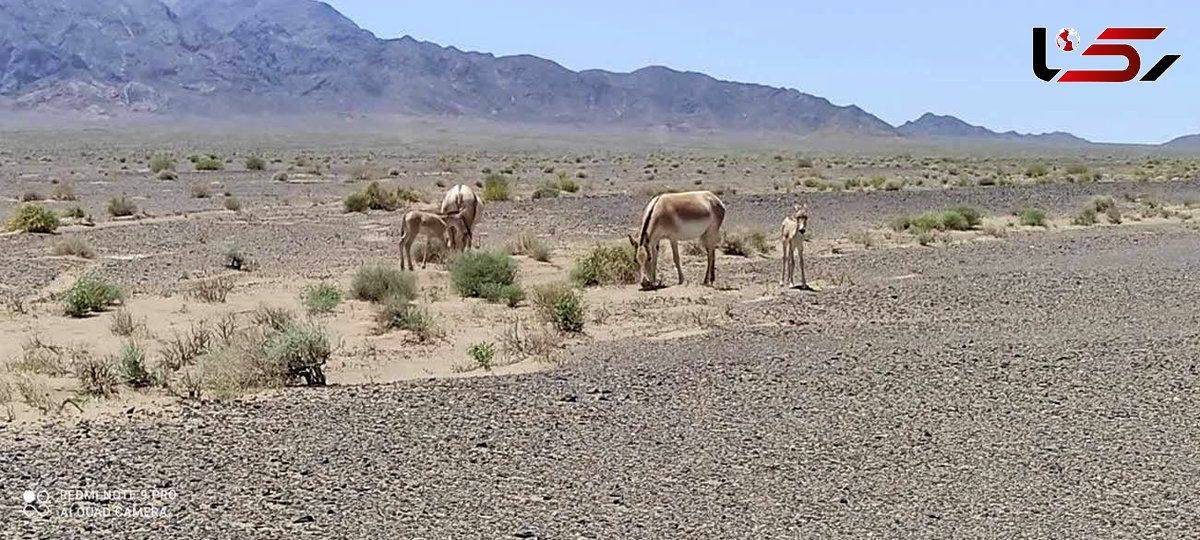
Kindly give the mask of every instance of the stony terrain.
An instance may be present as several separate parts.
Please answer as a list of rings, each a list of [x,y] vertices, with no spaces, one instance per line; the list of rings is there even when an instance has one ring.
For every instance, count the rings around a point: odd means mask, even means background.
[[[593,243],[620,241],[652,185],[725,187],[730,228],[772,228],[795,200],[809,200],[813,213],[808,270],[818,291],[778,290],[778,251],[763,257],[720,257],[716,291],[695,286],[700,259],[688,257],[689,285],[648,292],[613,286],[588,291],[588,302],[612,311],[609,322],[589,321],[588,337],[565,342],[560,365],[524,364],[502,375],[444,378],[447,372],[356,380],[348,363],[330,366],[331,387],[285,389],[223,401],[170,399],[122,405],[111,415],[65,412],[30,423],[0,423],[0,528],[6,537],[251,538],[649,538],[970,537],[1039,538],[1186,537],[1200,525],[1196,494],[1196,391],[1198,231],[1184,202],[1200,191],[1191,164],[1096,158],[1087,163],[1102,181],[1065,181],[1067,162],[1050,162],[1049,182],[1022,178],[1023,160],[923,162],[921,158],[821,158],[815,165],[825,183],[879,174],[914,180],[897,189],[804,187],[816,173],[769,155],[730,155],[731,172],[719,172],[713,154],[578,156],[587,171],[582,194],[529,200],[547,165],[579,169],[574,156],[380,156],[368,163],[386,183],[435,192],[438,168],[451,168],[450,183],[518,161],[517,200],[487,206],[484,243],[503,246],[516,232],[533,230],[553,241],[557,255],[551,263],[520,262],[531,280],[561,277],[574,256]],[[32,325],[79,337],[104,326],[108,314],[75,322],[52,311],[63,279],[88,268],[123,281],[134,293],[131,306],[181,321],[221,307],[162,308],[195,276],[220,273],[218,245],[232,239],[252,250],[260,266],[241,276],[227,309],[240,309],[280,290],[294,303],[294,282],[343,277],[365,259],[396,256],[388,232],[398,213],[343,214],[340,199],[363,184],[351,170],[367,158],[337,159],[322,177],[306,177],[285,153],[264,172],[193,172],[162,182],[106,156],[107,178],[94,171],[95,158],[55,151],[45,163],[12,150],[0,169],[14,199],[29,188],[50,192],[49,178],[72,179],[96,226],[72,225],[58,235],[5,235],[1,284],[28,293],[31,315],[6,314],[0,329]],[[946,237],[927,247],[885,229],[888,218],[966,202],[1007,232]],[[398,335],[366,336],[359,327],[362,307],[351,302],[333,326],[381,348],[380,362],[395,368],[434,354],[463,354],[458,342],[434,349],[411,345]],[[1071,226],[1069,218],[1095,195],[1112,195],[1127,212],[1123,225]],[[64,235],[86,235],[102,254],[92,261],[46,255],[52,244]],[[151,215],[127,222],[103,215],[107,197],[136,192]],[[236,213],[186,194],[197,180],[238,195],[246,206]],[[447,316],[502,321],[506,309],[441,298]],[[1050,216],[1050,228],[1008,226],[1021,208],[1041,208]],[[1176,218],[1138,217],[1151,199],[1179,207]],[[44,500],[23,512],[22,491],[45,490]],[[422,272],[424,286],[444,287],[444,270]],[[95,493],[72,505],[66,496],[83,489],[136,491]],[[994,170],[1008,171],[1003,185],[977,185]],[[681,308],[698,310],[695,323],[675,324]],[[283,168],[295,169],[288,183],[268,179]],[[645,180],[645,162],[660,164],[657,178]],[[152,320],[153,331],[176,322]]]

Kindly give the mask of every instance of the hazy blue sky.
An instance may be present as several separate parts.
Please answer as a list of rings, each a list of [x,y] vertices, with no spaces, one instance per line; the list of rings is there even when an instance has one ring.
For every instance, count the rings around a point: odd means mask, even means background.
[[[336,9],[383,39],[404,36],[499,55],[528,53],[551,59],[569,68],[629,71],[652,64],[702,72],[723,79],[790,87],[827,98],[839,105],[856,104],[896,126],[927,111],[948,114],[1001,131],[1039,132],[1065,130],[1096,141],[1154,143],[1200,131],[1200,2],[1068,2],[1064,1],[990,2],[961,0],[949,2],[813,2],[778,0],[719,2],[703,0],[574,2],[559,0],[446,1],[328,0]],[[1156,41],[1135,43],[1141,53],[1143,73],[1165,53],[1183,54],[1173,67],[1154,83],[1044,83],[1033,76],[1031,68],[1031,27],[1076,28],[1087,47],[1106,26],[1167,26],[1167,30]],[[1051,42],[1047,54],[1051,68],[1123,69],[1125,60],[1061,52]]]

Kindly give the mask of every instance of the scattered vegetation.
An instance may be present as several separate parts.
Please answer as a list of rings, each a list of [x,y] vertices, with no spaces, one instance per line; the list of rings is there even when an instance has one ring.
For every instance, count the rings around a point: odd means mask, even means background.
[[[225,303],[229,294],[233,289],[235,285],[234,279],[228,276],[214,278],[201,280],[194,283],[189,290],[188,295],[197,300],[208,303]]]
[[[488,342],[471,344],[467,351],[468,355],[472,360],[476,366],[486,371],[491,371],[495,366],[495,344]]]
[[[510,254],[500,251],[469,251],[459,256],[452,262],[450,271],[451,287],[463,297],[483,297],[485,292],[494,291],[496,287],[511,285],[515,282],[517,274],[517,264]]]
[[[250,156],[245,159],[245,168],[248,170],[257,171],[261,171],[266,169],[266,162],[263,158],[256,156]]]
[[[52,233],[56,231],[60,224],[58,217],[43,205],[34,203],[21,203],[16,207],[7,223],[6,228],[11,231],[22,231],[30,233]]]
[[[302,303],[310,314],[325,314],[333,312],[342,301],[342,295],[340,290],[336,286],[325,283],[322,284],[306,287],[301,298]]]
[[[83,395],[98,397],[107,397],[116,394],[120,383],[120,379],[113,363],[106,358],[97,358],[90,355],[84,355],[77,359],[75,366],[75,374],[79,382],[79,390]]]
[[[520,285],[515,283],[509,284],[485,283],[481,287],[479,296],[492,303],[498,303],[502,302],[511,308],[517,307],[519,303],[525,300],[526,294],[524,290]]]
[[[90,241],[85,238],[76,236],[71,236],[62,239],[55,243],[52,249],[52,254],[60,256],[74,256],[89,259],[95,258],[96,254],[96,250]]]
[[[160,173],[166,171],[170,171],[173,173],[176,166],[175,160],[171,156],[163,155],[159,155],[150,159],[149,164],[149,169],[152,174],[159,175],[159,179],[163,179]]]
[[[157,173],[156,176],[157,179],[165,181],[173,181],[178,179],[178,175],[175,171],[171,170],[164,170]]]
[[[580,286],[614,285],[621,284],[632,284],[637,282],[639,277],[639,268],[633,247],[628,245],[596,245],[585,255],[575,261],[570,275],[573,282]]]
[[[153,379],[146,365],[146,355],[144,349],[134,342],[127,342],[120,350],[115,358],[110,361],[115,365],[121,381],[134,388],[140,388],[150,385]]]
[[[238,197],[230,195],[224,197],[224,206],[226,210],[237,212],[241,211],[242,207],[242,203]]]
[[[380,332],[384,332],[394,329],[400,329],[410,331],[417,342],[426,342],[440,338],[442,334],[431,314],[425,309],[413,303],[394,297],[384,302],[376,318],[377,326]]]
[[[74,317],[83,317],[90,313],[103,311],[110,306],[121,302],[125,295],[120,287],[96,276],[86,275],[77,279],[64,295],[65,314]]]
[[[137,326],[131,313],[126,309],[118,309],[113,314],[110,324],[110,330],[113,335],[121,337],[131,337],[136,330]]]
[[[1024,209],[1019,214],[1019,223],[1023,226],[1032,226],[1045,227],[1046,213],[1039,209]]]
[[[724,254],[747,257],[757,254],[766,255],[773,251],[774,246],[769,241],[766,232],[760,229],[754,230],[729,232],[725,230],[722,234],[722,241],[719,248]]]
[[[1031,164],[1027,167],[1024,173],[1026,177],[1035,178],[1045,177],[1049,172],[1049,170],[1045,164]]]
[[[191,197],[196,198],[205,199],[211,197],[211,187],[207,182],[199,181],[191,184],[190,189]]]
[[[351,297],[360,300],[376,303],[380,303],[390,299],[397,299],[404,302],[410,302],[416,298],[418,291],[416,274],[399,270],[380,264],[362,266],[353,277],[350,292]]]
[[[514,255],[526,255],[535,260],[542,262],[549,262],[552,255],[552,249],[536,235],[524,232],[519,234],[515,240],[509,246],[509,251]]]
[[[929,211],[920,213],[914,216],[904,216],[893,219],[889,224],[892,229],[898,232],[908,231],[918,234],[934,230],[940,231],[957,230],[969,230],[979,226],[981,222],[981,215],[975,208],[965,205],[959,205],[939,212]]]
[[[69,182],[62,182],[55,186],[52,192],[52,198],[57,201],[75,201],[77,198],[73,183]]]
[[[134,215],[138,210],[136,203],[129,197],[125,194],[118,196],[110,197],[107,207],[108,213],[115,217],[124,217]]]
[[[403,202],[416,202],[422,200],[421,194],[414,190],[402,187],[394,190],[389,190],[381,185],[378,181],[373,181],[362,190],[347,195],[343,202],[345,212],[365,212],[369,210],[378,210],[393,211],[400,207]]]
[[[214,156],[204,156],[193,160],[193,163],[196,171],[218,171],[224,169],[224,161]]]
[[[250,269],[251,263],[250,257],[244,252],[239,244],[235,242],[227,242],[222,249],[223,266],[230,269],[241,271]]]
[[[502,174],[496,173],[490,173],[485,176],[483,184],[483,190],[480,197],[486,202],[503,201],[507,201],[511,199],[511,188],[509,179]]]

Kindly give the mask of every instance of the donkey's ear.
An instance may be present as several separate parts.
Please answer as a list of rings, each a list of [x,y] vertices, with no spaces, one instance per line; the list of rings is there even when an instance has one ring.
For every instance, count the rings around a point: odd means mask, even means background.
[[[632,235],[627,235],[627,238],[633,248],[634,246],[635,250],[638,246],[637,242],[633,239]]]
[[[798,203],[794,203],[793,207],[794,211],[799,211],[805,208],[807,206],[804,204]]]

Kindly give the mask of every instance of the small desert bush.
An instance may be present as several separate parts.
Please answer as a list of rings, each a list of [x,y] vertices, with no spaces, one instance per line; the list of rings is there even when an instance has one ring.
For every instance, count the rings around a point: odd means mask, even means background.
[[[82,317],[90,313],[103,311],[108,307],[118,303],[124,298],[124,293],[120,287],[96,276],[86,275],[77,279],[64,295],[64,304],[66,314],[73,317]]]
[[[349,177],[353,180],[362,181],[369,180],[375,176],[375,171],[370,166],[364,165],[356,165],[349,170]]]
[[[1080,164],[1071,164],[1066,167],[1065,172],[1072,175],[1083,175],[1087,173],[1089,169],[1086,165]]]
[[[169,156],[162,155],[151,158],[149,162],[149,171],[154,174],[159,174],[165,171],[173,171],[175,167],[175,160]],[[161,174],[159,179],[162,179]]]
[[[324,385],[326,381],[323,371],[323,367],[332,355],[333,349],[330,338],[325,330],[309,322],[292,322],[266,339],[263,349],[263,357],[271,375],[285,384],[292,384],[302,379],[307,385]]]
[[[492,284],[499,286],[510,285],[515,282],[517,274],[517,264],[510,254],[500,251],[468,251],[455,258],[451,265],[450,274],[452,288],[463,297],[481,297],[486,287]]]
[[[543,320],[548,322],[553,320],[556,305],[563,299],[576,294],[576,292],[570,283],[564,282],[559,283],[552,283],[535,286],[531,291],[530,297],[530,301],[538,314]]]
[[[552,250],[547,244],[534,234],[528,233],[520,233],[514,241],[509,246],[509,251],[514,255],[526,255],[536,260],[543,262],[548,262],[552,255]]]
[[[116,394],[120,379],[114,365],[107,358],[97,358],[90,355],[86,355],[76,360],[75,374],[79,382],[80,392],[87,396],[106,397]]]
[[[162,358],[162,366],[171,371],[176,371],[192,364],[203,355],[209,352],[214,345],[214,333],[207,325],[200,323],[191,326],[188,330],[182,333],[174,332],[172,336],[164,342],[161,350]]]
[[[761,230],[752,230],[748,231],[723,232],[722,241],[719,247],[724,254],[748,257],[756,254],[767,255],[772,251],[774,246],[769,241],[766,232]]]
[[[329,284],[323,283],[321,284],[307,287],[304,291],[301,299],[302,303],[310,314],[325,314],[333,312],[341,302],[342,298],[341,292],[336,286]]]
[[[135,332],[137,326],[131,313],[126,309],[122,308],[115,311],[110,322],[110,330],[113,335],[123,337],[129,337]]]
[[[110,197],[107,208],[109,214],[115,217],[120,217],[131,216],[136,213],[138,209],[136,204],[131,198],[125,195]]]
[[[202,199],[211,197],[212,194],[210,185],[206,182],[195,182],[190,187],[190,193],[193,198],[200,198]]]
[[[363,191],[367,199],[367,207],[370,209],[392,211],[399,207],[399,201],[394,192],[390,192],[377,182],[371,182]]]
[[[573,179],[569,178],[565,172],[560,172],[557,176],[555,182],[555,187],[562,192],[573,193],[577,193],[580,189],[579,183]]]
[[[73,201],[77,199],[73,183],[69,182],[64,182],[55,186],[51,196],[54,200],[61,201]]]
[[[518,306],[520,302],[524,300],[526,296],[524,289],[517,283],[509,284],[486,283],[481,287],[479,296],[491,303],[498,303],[503,302],[510,308]]]
[[[396,199],[401,202],[411,202],[409,203],[421,202],[425,200],[423,193],[414,188],[402,187],[397,187],[394,193]]]
[[[483,190],[481,196],[485,202],[502,201],[510,200],[511,196],[511,188],[509,179],[504,175],[496,173],[491,173],[486,175],[483,183]]]
[[[61,256],[74,256],[89,259],[95,258],[96,254],[96,250],[88,239],[76,236],[71,236],[58,241],[53,247],[52,253]]]
[[[39,193],[35,191],[29,191],[24,193],[23,193],[19,199],[20,202],[38,202],[46,199]]]
[[[22,231],[32,233],[52,233],[61,225],[58,217],[50,210],[41,204],[29,203],[21,203],[16,207],[7,223],[6,228],[11,231]]]
[[[1046,216],[1045,212],[1039,209],[1025,209],[1020,212],[1019,217],[1019,223],[1023,226],[1034,226],[1045,227],[1045,222]]]
[[[287,173],[283,171],[279,171],[272,175],[271,181],[275,182],[287,182],[289,178]]]
[[[1097,220],[1097,213],[1095,209],[1090,206],[1084,208],[1073,218],[1072,223],[1076,225],[1087,226],[1096,224]]]
[[[190,297],[203,302],[210,303],[225,303],[229,293],[233,290],[235,283],[233,278],[228,276],[215,278],[207,279],[195,282],[191,287],[188,293]]]
[[[932,211],[923,212],[912,216],[903,216],[892,220],[889,224],[892,229],[898,232],[909,231],[919,234],[933,230],[943,231],[952,230],[967,230],[977,227],[981,221],[981,214],[971,206],[961,205],[940,212]]]
[[[236,242],[229,242],[223,246],[222,251],[223,265],[227,268],[235,270],[249,270],[251,263],[250,258]]]
[[[1047,175],[1049,171],[1047,167],[1043,164],[1033,164],[1027,167],[1024,174],[1028,177],[1033,178],[1043,177]]]
[[[146,366],[146,355],[144,349],[133,341],[123,345],[115,358],[110,361],[115,366],[120,379],[126,384],[132,387],[137,388],[148,386],[152,381],[152,376]]]
[[[562,332],[570,332],[574,333],[583,331],[585,320],[585,316],[582,298],[572,290],[571,293],[557,300],[553,306],[553,314],[552,321],[555,328]]]
[[[678,189],[667,186],[657,185],[645,186],[641,191],[642,195],[651,198],[664,194],[671,193],[675,193],[679,191]]]
[[[376,316],[376,320],[378,331],[385,332],[394,329],[411,331],[418,342],[427,342],[440,337],[442,334],[431,314],[425,309],[413,303],[396,298],[391,298],[384,302]]]
[[[227,210],[237,212],[241,211],[242,207],[242,204],[239,198],[235,196],[230,195],[224,197],[224,206]]]
[[[78,205],[74,205],[63,211],[63,216],[68,218],[81,219],[87,216],[82,207]]]
[[[1095,196],[1089,201],[1088,206],[1092,208],[1097,212],[1106,212],[1111,208],[1116,208],[1116,203],[1112,196],[1103,195],[1101,196]]]
[[[263,158],[256,156],[250,156],[245,159],[245,169],[250,170],[258,171],[265,170],[266,166],[266,162]]]
[[[1115,224],[1121,224],[1123,221],[1123,217],[1121,212],[1119,208],[1115,205],[1107,208],[1105,212],[1106,217],[1110,223]]]
[[[413,273],[400,270],[377,264],[363,266],[358,270],[353,278],[350,291],[350,296],[356,299],[370,302],[379,303],[389,299],[398,299],[402,301],[410,301],[418,297],[417,276]]]
[[[264,304],[260,304],[251,315],[252,322],[257,326],[277,331],[281,331],[297,319],[296,315],[291,311],[282,307],[274,307]]]
[[[476,365],[486,371],[493,369],[495,365],[495,347],[493,343],[487,342],[471,344],[467,351],[468,355]]]
[[[175,171],[171,170],[164,170],[157,173],[156,176],[157,179],[165,181],[172,181],[178,179],[178,175]]]
[[[560,192],[557,186],[553,182],[548,182],[541,185],[532,193],[531,198],[535,200],[553,198],[559,197]]]
[[[196,171],[218,171],[224,169],[224,163],[221,159],[209,156],[205,156],[199,158],[194,161],[194,166]]]
[[[22,345],[22,353],[20,358],[11,364],[11,370],[22,372],[27,372],[51,376],[61,376],[70,373],[72,365],[72,358],[79,356],[82,351],[52,344],[43,340],[37,334],[33,334]]]
[[[628,245],[613,245],[609,246],[597,245],[585,255],[575,261],[570,275],[573,282],[580,286],[587,286],[625,284],[636,283],[639,277],[639,268],[633,247]]]
[[[366,212],[369,208],[367,195],[361,192],[354,192],[347,195],[343,202],[344,211],[347,213],[356,212]]]

